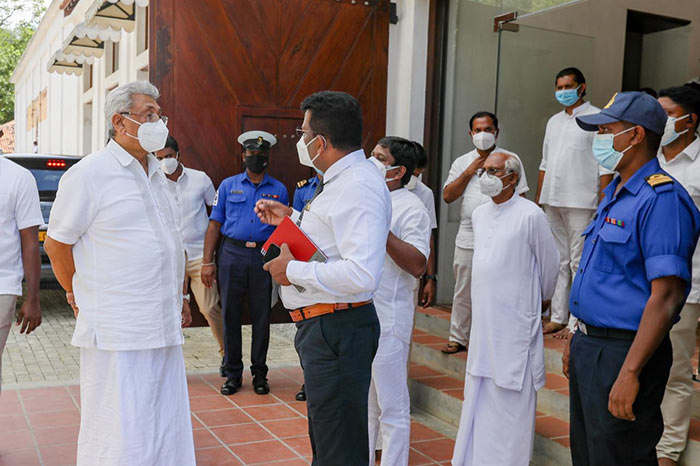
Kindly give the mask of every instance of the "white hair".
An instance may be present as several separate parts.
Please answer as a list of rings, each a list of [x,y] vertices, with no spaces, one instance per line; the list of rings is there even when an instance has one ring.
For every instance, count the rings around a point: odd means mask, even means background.
[[[512,174],[512,173],[516,174],[518,182],[521,177],[522,169],[520,161],[514,156],[510,154],[503,154],[507,156],[504,167],[506,174]]]
[[[145,95],[157,100],[160,95],[158,90],[154,85],[147,81],[135,81],[118,87],[109,92],[106,98],[105,107],[105,116],[109,138],[112,138],[116,133],[112,121],[112,115],[130,111],[133,105],[133,95],[138,94]]]

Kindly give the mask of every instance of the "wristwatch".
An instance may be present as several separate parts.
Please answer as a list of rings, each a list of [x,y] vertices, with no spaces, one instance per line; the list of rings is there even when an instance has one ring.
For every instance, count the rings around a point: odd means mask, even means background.
[[[183,300],[188,301],[186,302],[190,302],[190,295],[189,293],[187,294],[183,294]]]
[[[428,275],[430,274],[426,274],[423,276],[425,279],[437,281],[438,276],[436,275],[438,274]]]

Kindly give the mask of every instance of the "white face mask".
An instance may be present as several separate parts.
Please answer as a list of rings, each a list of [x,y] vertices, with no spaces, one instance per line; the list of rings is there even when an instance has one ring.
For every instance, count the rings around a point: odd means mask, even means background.
[[[160,165],[162,170],[165,174],[170,175],[174,173],[177,169],[179,165],[179,161],[175,158],[166,158],[162,159]]]
[[[502,177],[498,177],[494,175],[490,175],[487,173],[483,173],[479,179],[479,185],[481,193],[487,196],[492,198],[499,195],[505,189],[511,185],[504,186],[501,180]],[[504,177],[510,175],[507,174],[502,176]]]
[[[688,132],[688,128],[680,132],[676,132],[675,127],[676,122],[683,119],[687,118],[691,114],[687,114],[680,117],[676,117],[668,116],[663,135],[662,134],[661,145],[664,146],[668,145],[675,141],[679,136]]]
[[[169,130],[165,124],[161,119],[155,122],[151,122],[141,123],[126,116],[125,118],[139,125],[138,133],[136,137],[127,133],[126,134],[131,137],[138,140],[142,148],[148,152],[155,152],[164,148],[169,134]]]
[[[379,171],[382,178],[385,178],[386,176],[387,167],[375,157],[373,156],[368,158],[368,160],[374,164]]]
[[[401,176],[394,176],[394,177],[386,179],[385,178],[385,182],[389,183],[389,182],[400,179],[403,177]],[[400,168],[400,166],[386,166],[386,168],[385,173],[389,171],[394,170]]]
[[[419,181],[420,181],[418,177],[412,175],[409,181],[405,186],[407,189],[412,190],[418,185]]]
[[[319,136],[315,136],[309,143],[305,143],[303,137],[300,138],[296,145],[299,160],[300,164],[313,168],[319,173],[323,176],[323,172],[317,169],[313,163],[319,156],[321,154],[317,154],[312,160],[308,150],[308,146]]]
[[[492,133],[484,131],[477,133],[472,136],[473,143],[477,149],[486,150],[494,147],[495,143],[495,135]]]

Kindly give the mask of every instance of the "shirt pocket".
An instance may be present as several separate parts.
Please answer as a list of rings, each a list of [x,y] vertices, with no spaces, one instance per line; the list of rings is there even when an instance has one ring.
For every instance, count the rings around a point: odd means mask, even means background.
[[[623,228],[607,224],[599,230],[598,236],[600,243],[597,258],[594,264],[595,268],[604,272],[620,274],[624,272],[624,267],[626,254],[629,248],[629,243],[631,232]]]
[[[246,207],[246,196],[243,194],[232,194],[227,197],[226,210],[227,220],[235,220],[241,217]]]

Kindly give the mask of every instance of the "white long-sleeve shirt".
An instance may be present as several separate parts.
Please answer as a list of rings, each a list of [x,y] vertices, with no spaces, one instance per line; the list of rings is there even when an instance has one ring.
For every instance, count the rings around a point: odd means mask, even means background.
[[[372,162],[367,160],[362,149],[345,156],[333,164],[324,174],[324,187],[322,193],[308,205],[300,227],[327,257],[326,263],[293,261],[287,265],[286,276],[292,284],[303,287],[303,292],[292,286],[280,287],[280,295],[286,309],[295,309],[319,303],[349,303],[367,301],[373,298],[381,277],[386,251],[386,243],[391,220],[391,201],[385,180]],[[295,211],[294,220],[300,214]]]
[[[468,373],[475,376],[492,378],[499,387],[514,390],[522,390],[528,359],[536,390],[544,386],[544,352],[541,325],[541,302],[553,296],[559,265],[559,254],[545,214],[535,203],[514,194],[509,200],[501,204],[490,202],[475,209],[472,218],[474,227],[475,241],[472,275],[472,327],[467,369]]]
[[[410,341],[413,325],[415,306],[415,299],[418,283],[418,279],[399,267],[387,253],[385,257],[382,276],[375,297],[375,305],[381,328],[381,335],[394,335],[408,345]],[[422,202],[413,192],[405,188],[391,191],[392,207],[391,231],[396,237],[416,248],[427,259],[430,253],[430,245],[431,227],[429,215]]]
[[[543,144],[542,157],[539,170],[545,172],[539,203],[555,207],[597,209],[600,182],[599,177],[603,175],[614,174],[614,172],[604,168],[597,163],[592,152],[592,142],[595,133],[582,130],[576,123],[576,117],[599,112],[601,110],[587,101],[573,110],[571,116],[564,110],[552,116],[547,123]]]

